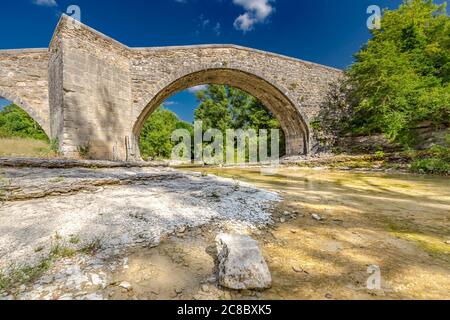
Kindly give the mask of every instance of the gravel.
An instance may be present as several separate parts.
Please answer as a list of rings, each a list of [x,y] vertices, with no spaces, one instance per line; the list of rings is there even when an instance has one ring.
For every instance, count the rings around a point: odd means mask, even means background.
[[[156,246],[163,236],[187,228],[197,227],[215,221],[225,221],[252,228],[257,228],[272,222],[270,211],[276,201],[281,200],[276,193],[259,189],[251,185],[213,176],[201,177],[201,175],[163,169],[151,169],[151,175],[146,177],[142,169],[127,169],[126,173],[119,174],[114,170],[90,170],[97,180],[99,175],[107,182],[110,178],[128,180],[127,184],[114,186],[101,186],[101,181],[95,184],[97,189],[78,190],[73,194],[10,202],[0,203],[0,269],[6,268],[12,264],[24,263],[31,264],[47,253],[52,241],[56,234],[63,239],[76,235],[80,240],[80,245],[97,239],[101,239],[103,249],[120,249],[139,245]],[[41,170],[38,174],[28,173],[21,178],[14,176],[13,184],[21,185],[20,178],[27,186],[39,186],[38,180],[43,176]],[[82,173],[83,181],[91,178],[85,169],[71,169],[70,174],[76,180],[78,170]],[[65,182],[47,180],[46,189],[52,183],[65,187],[71,181],[66,177]],[[53,170],[50,176],[60,176],[64,170],[60,172]],[[68,270],[77,275],[78,270]],[[158,179],[151,178],[158,175]]]

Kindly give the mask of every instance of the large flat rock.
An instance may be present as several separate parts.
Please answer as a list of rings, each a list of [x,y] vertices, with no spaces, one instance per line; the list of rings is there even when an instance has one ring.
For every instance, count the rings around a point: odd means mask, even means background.
[[[241,235],[219,234],[216,239],[216,243],[218,252],[219,268],[219,284],[228,288],[237,290],[252,289],[266,289],[271,287],[272,281],[271,275],[268,267],[260,249],[257,241],[247,236]]]

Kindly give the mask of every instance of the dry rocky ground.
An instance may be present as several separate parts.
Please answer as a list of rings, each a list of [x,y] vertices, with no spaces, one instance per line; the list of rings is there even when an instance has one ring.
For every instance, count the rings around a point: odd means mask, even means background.
[[[157,247],[164,238],[171,234],[184,234],[187,230],[211,224],[217,225],[218,230],[232,230],[240,232],[257,228],[272,222],[269,210],[279,198],[274,192],[261,190],[251,185],[232,180],[192,173],[182,173],[170,169],[154,168],[112,169],[78,169],[3,168],[3,202],[0,208],[0,269],[4,271],[0,283],[3,288],[2,297],[9,299],[97,299],[115,297],[110,288],[117,288],[116,295],[120,290],[130,291],[131,285],[126,281],[114,281],[114,271],[128,269],[128,255],[135,249]]]
[[[271,176],[260,175],[258,169],[201,169],[199,173],[188,173],[161,168],[69,169],[3,168],[3,203],[0,209],[0,269],[16,271],[2,280],[9,287],[0,294],[0,299],[357,299],[450,299],[450,209],[449,180],[444,177],[422,177],[365,173],[337,172],[322,170],[284,169]],[[264,291],[234,291],[218,286],[215,236],[223,232],[249,234],[259,241],[273,278],[272,288]],[[366,285],[369,265],[379,265],[382,275],[382,289],[370,291]],[[24,263],[38,267],[33,268],[17,268]],[[229,178],[207,176],[206,172],[222,175]]]

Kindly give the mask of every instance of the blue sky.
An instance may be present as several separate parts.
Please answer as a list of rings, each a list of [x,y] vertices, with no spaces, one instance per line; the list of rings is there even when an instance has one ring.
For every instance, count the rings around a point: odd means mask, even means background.
[[[68,0],[2,0],[0,4],[0,16],[2,23],[0,30],[0,49],[23,48],[40,48],[47,47],[61,13],[66,11],[69,5],[78,5],[81,10],[81,21],[129,46],[136,47],[200,44],[231,43],[282,54],[339,68],[346,68],[352,61],[352,56],[370,37],[366,22],[369,16],[366,12],[369,5],[378,5],[382,8],[396,8],[402,0],[150,0]],[[196,105],[196,100],[192,93],[184,92],[170,98],[166,107],[178,113],[181,118],[188,121],[192,121],[192,112]],[[0,106],[5,103],[0,100]]]

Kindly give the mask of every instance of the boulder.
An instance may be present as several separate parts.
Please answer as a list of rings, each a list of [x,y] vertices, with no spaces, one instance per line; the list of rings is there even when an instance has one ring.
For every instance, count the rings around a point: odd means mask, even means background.
[[[224,287],[235,290],[256,289],[266,289],[271,287],[272,281],[271,275],[265,260],[262,254],[257,241],[247,236],[241,235],[221,234],[216,237],[216,243],[218,252],[219,270],[219,284]]]

